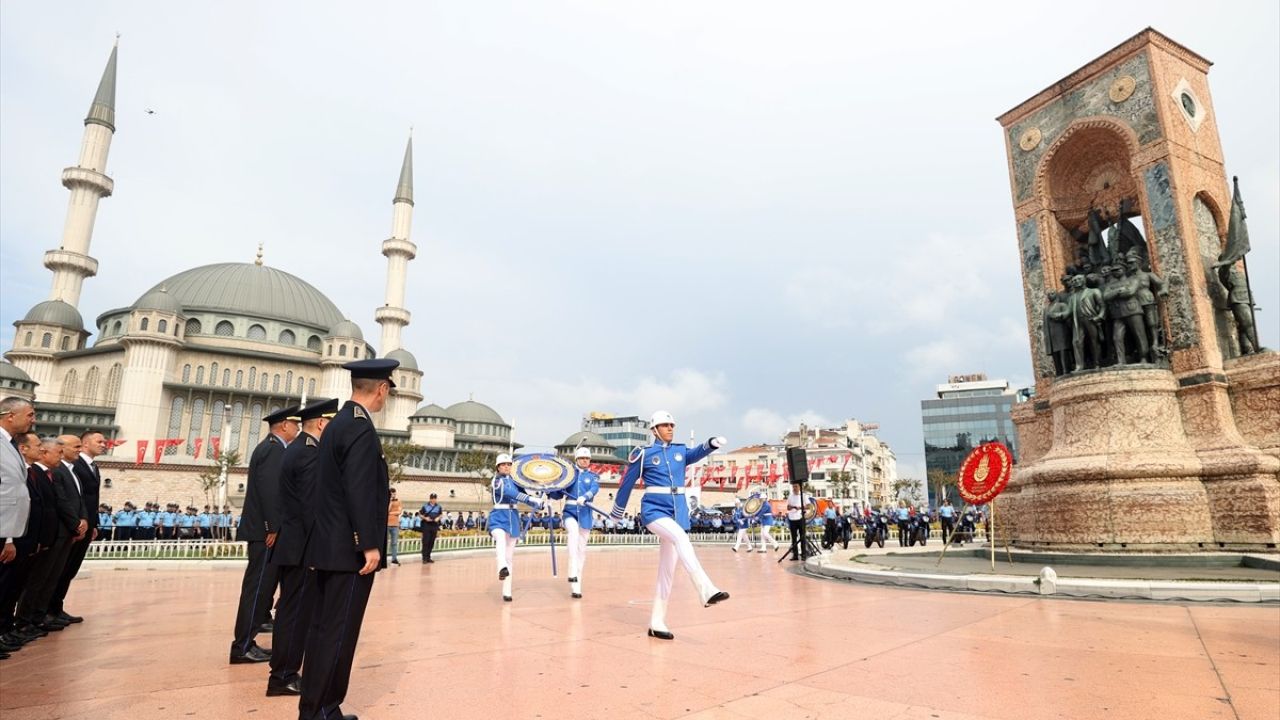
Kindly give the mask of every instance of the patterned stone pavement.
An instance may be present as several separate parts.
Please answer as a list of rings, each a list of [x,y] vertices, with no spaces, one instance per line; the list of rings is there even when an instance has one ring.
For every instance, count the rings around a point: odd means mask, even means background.
[[[667,643],[644,636],[657,558],[655,549],[593,550],[588,557],[584,600],[570,600],[564,577],[552,578],[546,550],[519,553],[515,570],[516,602],[502,604],[490,554],[448,555],[429,566],[410,562],[378,575],[361,639],[345,710],[369,719],[406,717],[603,718],[942,718],[1158,718],[1275,720],[1280,714],[1280,607],[1094,602],[944,593],[863,586],[799,576],[767,554],[735,554],[723,546],[698,549],[712,577],[733,599],[714,608],[700,608],[681,569],[668,620],[678,639]],[[157,563],[154,570],[97,570],[75,583],[67,608],[87,620],[30,645],[0,665],[0,715],[6,720],[189,718],[296,718],[294,698],[265,698],[266,666],[226,664],[240,571],[230,568],[178,571]]]

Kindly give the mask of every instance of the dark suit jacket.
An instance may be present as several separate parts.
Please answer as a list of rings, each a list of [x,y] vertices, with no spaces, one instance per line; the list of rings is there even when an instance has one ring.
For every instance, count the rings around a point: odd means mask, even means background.
[[[72,471],[60,462],[53,472],[55,481],[54,487],[56,496],[58,522],[57,537],[62,538],[74,537],[80,520],[90,521],[91,517],[96,519],[97,502],[92,506],[96,512],[88,512],[86,493],[77,488],[76,478],[80,478],[81,488],[85,489],[83,477],[77,472],[73,478]]]
[[[319,570],[356,573],[364,564],[363,551],[376,548],[381,552],[381,567],[386,567],[387,515],[389,504],[389,476],[379,440],[369,413],[355,401],[348,401],[327,426],[319,445],[315,490],[309,507],[314,522],[304,555],[304,564]]]
[[[276,504],[278,495],[279,471],[285,448],[283,442],[272,433],[253,450],[248,469],[245,503],[240,526],[236,536],[238,540],[264,541],[267,533],[277,531],[278,525]]]
[[[308,512],[316,482],[316,464],[319,454],[319,441],[303,431],[284,451],[281,464],[278,498],[276,504],[279,514],[279,534],[272,550],[272,563],[287,567],[302,566],[304,552],[313,522],[313,516]]]
[[[88,522],[89,529],[92,530],[98,527],[98,518],[97,509],[100,503],[100,492],[98,475],[82,457],[77,458],[73,465],[77,477],[80,481],[82,489],[82,500],[86,509],[86,518]]]
[[[15,540],[15,544],[20,553],[27,555],[34,554],[38,547],[50,548],[57,537],[57,522],[58,522],[54,481],[37,466],[33,465],[28,468],[27,485],[31,501],[31,508],[27,530],[23,537]]]

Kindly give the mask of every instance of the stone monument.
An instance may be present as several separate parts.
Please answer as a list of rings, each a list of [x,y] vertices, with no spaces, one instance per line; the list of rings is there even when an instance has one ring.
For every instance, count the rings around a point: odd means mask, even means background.
[[[1164,551],[1215,549],[1275,551],[1280,540],[1280,355],[1258,345],[1243,253],[1249,248],[1242,201],[1229,187],[1207,75],[1210,62],[1154,30],[1146,29],[998,118],[1005,132],[1036,389],[1035,400],[1014,407],[1022,457],[1000,506],[1013,544],[1034,548]]]

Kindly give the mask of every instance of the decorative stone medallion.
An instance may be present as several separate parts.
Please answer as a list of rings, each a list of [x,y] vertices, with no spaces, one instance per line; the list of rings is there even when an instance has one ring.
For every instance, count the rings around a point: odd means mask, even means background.
[[[1134,77],[1130,75],[1123,75],[1114,80],[1109,89],[1109,96],[1112,102],[1117,103],[1125,102],[1133,93],[1136,87],[1136,81]]]
[[[1028,152],[1038,147],[1042,140],[1042,133],[1038,127],[1032,127],[1023,132],[1019,140],[1019,145],[1022,150]]]

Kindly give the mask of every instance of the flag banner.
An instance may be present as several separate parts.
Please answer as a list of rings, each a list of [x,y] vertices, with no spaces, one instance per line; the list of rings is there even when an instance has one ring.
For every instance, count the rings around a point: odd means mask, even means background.
[[[136,448],[136,463],[141,464],[145,462],[148,445],[148,440],[138,440]]]
[[[196,438],[194,441],[192,456],[194,458],[199,458],[203,446],[204,438]]]

